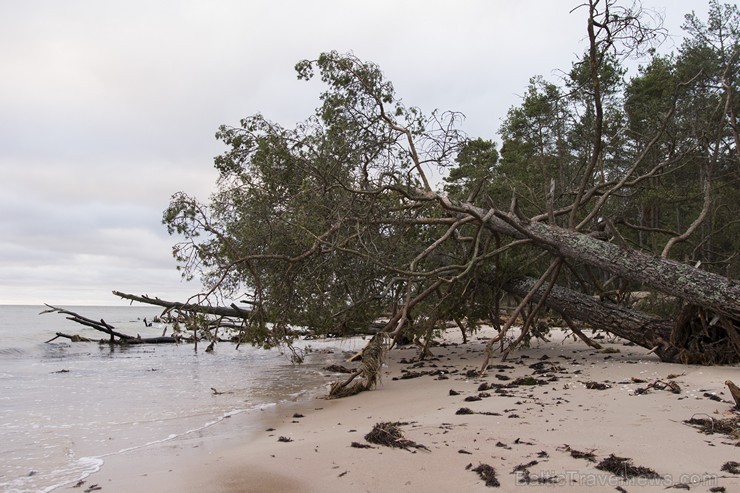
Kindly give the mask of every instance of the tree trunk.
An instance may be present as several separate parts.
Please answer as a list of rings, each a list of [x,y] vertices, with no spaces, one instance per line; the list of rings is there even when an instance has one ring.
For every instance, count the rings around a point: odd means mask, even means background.
[[[628,280],[648,286],[660,291],[680,298],[690,304],[701,306],[715,313],[740,322],[740,283],[719,275],[668,259],[659,258],[631,249],[623,248],[614,244],[596,239],[587,235],[544,223],[511,218],[507,221],[495,216],[486,219],[485,226],[491,230],[516,238],[530,238],[540,247],[556,255],[592,265]],[[469,204],[458,204],[453,206],[457,211],[467,213],[480,218],[486,217],[489,211]]]
[[[679,363],[730,364],[740,362],[740,352],[735,341],[737,332],[735,324],[728,320],[712,322],[699,312],[699,308],[685,309],[682,316],[676,321],[658,319],[629,308],[603,301],[576,291],[561,287],[555,285],[545,302],[546,306],[569,318],[575,318],[646,348],[653,350],[662,361]],[[535,286],[536,280],[531,278],[520,278],[505,282],[503,289],[515,295],[524,296]],[[542,286],[532,297],[533,302],[539,301],[546,290]]]

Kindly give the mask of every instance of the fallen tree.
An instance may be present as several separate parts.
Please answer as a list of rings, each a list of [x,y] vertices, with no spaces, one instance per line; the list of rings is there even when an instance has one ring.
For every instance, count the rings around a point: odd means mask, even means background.
[[[523,219],[496,209],[486,209],[467,203],[454,203],[446,197],[435,194],[434,198],[444,204],[444,208],[473,216],[484,221],[485,226],[495,232],[520,239],[528,239],[553,255],[571,259],[597,267],[607,272],[676,297],[729,318],[740,321],[740,283],[717,274],[666,258],[653,256],[575,231],[571,231],[551,224]]]
[[[740,320],[740,285],[737,278],[737,161],[736,100],[732,78],[739,59],[734,55],[714,52],[706,41],[738,29],[715,30],[694,20],[693,38],[673,60],[653,58],[649,66],[624,87],[619,57],[652,48],[644,43],[659,35],[642,22],[639,14],[612,1],[590,1],[579,7],[587,13],[587,50],[566,76],[565,88],[534,79],[520,108],[512,108],[503,126],[502,161],[493,142],[467,138],[458,128],[459,114],[434,112],[425,117],[418,108],[405,106],[377,66],[333,51],[296,64],[299,80],[319,76],[326,86],[315,114],[289,129],[258,115],[244,118],[237,127],[222,126],[217,135],[227,148],[214,162],[219,173],[218,190],[205,205],[181,192],[173,196],[163,220],[171,234],[182,237],[172,250],[186,278],[200,275],[208,291],[199,298],[205,308],[211,295],[219,299],[240,297],[249,303],[249,314],[229,311],[244,318],[244,339],[262,345],[268,338],[291,337],[289,326],[301,326],[321,334],[348,334],[383,317],[390,319],[383,329],[396,339],[406,334],[426,348],[437,326],[455,319],[464,331],[474,331],[477,320],[491,320],[502,336],[521,316],[525,338],[538,313],[549,307],[571,320],[577,319],[652,349],[665,361],[720,363],[740,361],[737,327]],[[684,306],[660,319],[623,306],[597,302],[596,297],[647,289],[677,298]],[[499,300],[506,291],[519,295],[518,304],[501,326]],[[712,9],[710,26],[737,22],[736,8]],[[444,190],[435,187],[428,170],[435,168],[445,177]],[[712,70],[696,61],[711,56],[715,63]],[[671,213],[661,210],[663,198],[670,198]],[[736,47],[736,38],[724,40]]]
[[[738,362],[740,353],[737,332],[739,327],[728,319],[708,319],[692,305],[676,320],[666,320],[644,314],[636,310],[598,299],[579,292],[558,286],[554,286],[544,302],[547,307],[567,317],[585,322],[595,329],[603,330],[655,352],[662,361],[678,363],[711,364],[730,364]],[[503,289],[513,294],[526,296],[533,288],[537,280],[530,278],[520,278],[507,281]],[[542,297],[546,288],[541,287],[534,291],[533,301],[538,302]]]
[[[322,123],[312,120],[290,132],[257,116],[243,121],[240,128],[222,128],[220,136],[232,148],[216,160],[223,186],[210,209],[181,193],[174,197],[164,219],[171,232],[186,236],[173,250],[188,276],[200,268],[209,289],[230,292],[242,285],[248,288],[255,326],[296,324],[327,333],[342,327],[366,326],[390,310],[391,317],[384,330],[396,338],[406,330],[429,339],[438,323],[450,319],[500,318],[486,309],[527,267],[537,271],[543,254],[551,257],[551,265],[525,295],[518,283],[516,291],[529,303],[556,307],[558,311],[656,350],[665,360],[713,363],[738,361],[735,326],[740,318],[740,283],[725,276],[667,258],[668,248],[659,255],[630,247],[611,219],[600,215],[611,199],[680,161],[678,156],[641,170],[643,157],[666,130],[658,127],[654,139],[627,170],[609,180],[594,180],[595,160],[572,189],[577,199],[558,208],[552,202],[542,214],[523,215],[516,202],[516,193],[507,212],[496,206],[490,197],[474,202],[489,177],[479,181],[462,201],[432,188],[422,167],[434,163],[443,165],[471,144],[450,128],[454,120],[429,119],[430,129],[395,99],[376,66],[334,52],[298,66],[300,76],[308,78],[317,67],[331,90],[323,95]],[[659,322],[629,309],[584,304],[602,289],[596,282],[585,282],[577,268],[588,266],[625,289],[649,287],[704,310],[695,324]],[[589,292],[567,295],[555,285],[563,271]],[[495,272],[496,282],[481,282],[483,272]],[[507,330],[522,310],[520,305],[504,326]],[[544,283],[552,292],[536,296]]]

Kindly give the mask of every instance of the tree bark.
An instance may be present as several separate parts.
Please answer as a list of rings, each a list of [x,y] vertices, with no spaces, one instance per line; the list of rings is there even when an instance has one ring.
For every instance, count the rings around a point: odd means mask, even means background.
[[[653,350],[662,361],[684,363],[721,364],[732,364],[740,361],[740,352],[735,347],[731,337],[734,333],[735,327],[731,326],[732,331],[723,329],[722,324],[716,324],[713,333],[685,330],[690,325],[687,320],[672,321],[655,318],[635,310],[598,299],[563,287],[555,286],[545,301],[546,306],[570,318],[575,318],[646,348]],[[519,278],[507,282],[501,287],[508,292],[521,296],[526,295],[535,286],[536,280],[531,278]],[[545,292],[543,287],[534,292],[533,301],[539,301]],[[678,341],[675,334],[688,334],[687,336]]]
[[[541,247],[556,255],[590,264],[628,280],[648,286],[664,293],[678,297],[691,304],[700,306],[740,322],[740,283],[719,275],[709,272],[672,260],[652,256],[633,249],[628,249],[576,232],[540,222],[533,222],[511,217],[506,220],[494,216],[486,218],[485,226],[491,230],[519,239],[528,238]],[[468,204],[450,205],[454,210],[481,218],[491,216],[488,210]]]

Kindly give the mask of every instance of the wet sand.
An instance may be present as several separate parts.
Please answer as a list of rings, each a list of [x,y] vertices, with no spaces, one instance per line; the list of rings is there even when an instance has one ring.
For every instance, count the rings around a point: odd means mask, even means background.
[[[661,363],[645,350],[618,340],[599,341],[606,350],[596,351],[555,331],[549,342],[516,351],[504,362],[494,356],[487,376],[480,377],[467,373],[481,366],[485,333],[464,345],[459,343],[457,331],[449,330],[446,344],[433,348],[434,357],[417,363],[418,350],[411,347],[391,351],[378,389],[340,400],[317,399],[285,404],[228,419],[201,434],[106,458],[102,471],[87,478],[79,488],[65,487],[59,491],[81,491],[96,485],[104,492],[196,492],[509,491],[526,486],[528,491],[655,491],[684,484],[694,491],[740,491],[740,475],[720,470],[726,462],[739,460],[738,439],[719,434],[707,435],[683,422],[694,417],[719,419],[737,416],[724,380],[740,381],[740,368],[691,366]],[[400,422],[405,437],[429,448],[408,450],[369,444],[363,437],[379,422]],[[595,467],[611,455],[631,459],[633,466],[652,469],[658,477],[624,478]],[[473,469],[482,464],[493,466],[500,487],[488,487]],[[681,393],[674,393],[668,383],[675,382]],[[353,442],[369,445],[375,448],[355,448]],[[464,407],[475,414],[457,414]]]

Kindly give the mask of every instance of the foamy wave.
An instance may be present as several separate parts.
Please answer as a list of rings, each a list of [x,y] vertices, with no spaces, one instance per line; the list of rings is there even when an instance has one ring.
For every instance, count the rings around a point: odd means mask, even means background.
[[[95,457],[83,457],[69,464],[69,466],[51,471],[47,473],[34,473],[8,482],[0,483],[0,488],[7,493],[48,493],[60,487],[83,480],[92,474],[98,472],[102,466],[104,462],[101,458]],[[51,484],[53,485],[42,487],[41,484]]]
[[[181,433],[171,434],[164,438],[148,442],[143,444],[125,448],[117,451],[102,455],[100,457],[107,457],[145,448],[151,446],[167,442],[203,430],[221,422],[226,419],[248,411],[265,409],[276,405],[276,403],[263,403],[247,408],[235,409],[225,412],[219,417],[207,422],[203,425],[195,428],[189,429]]]

